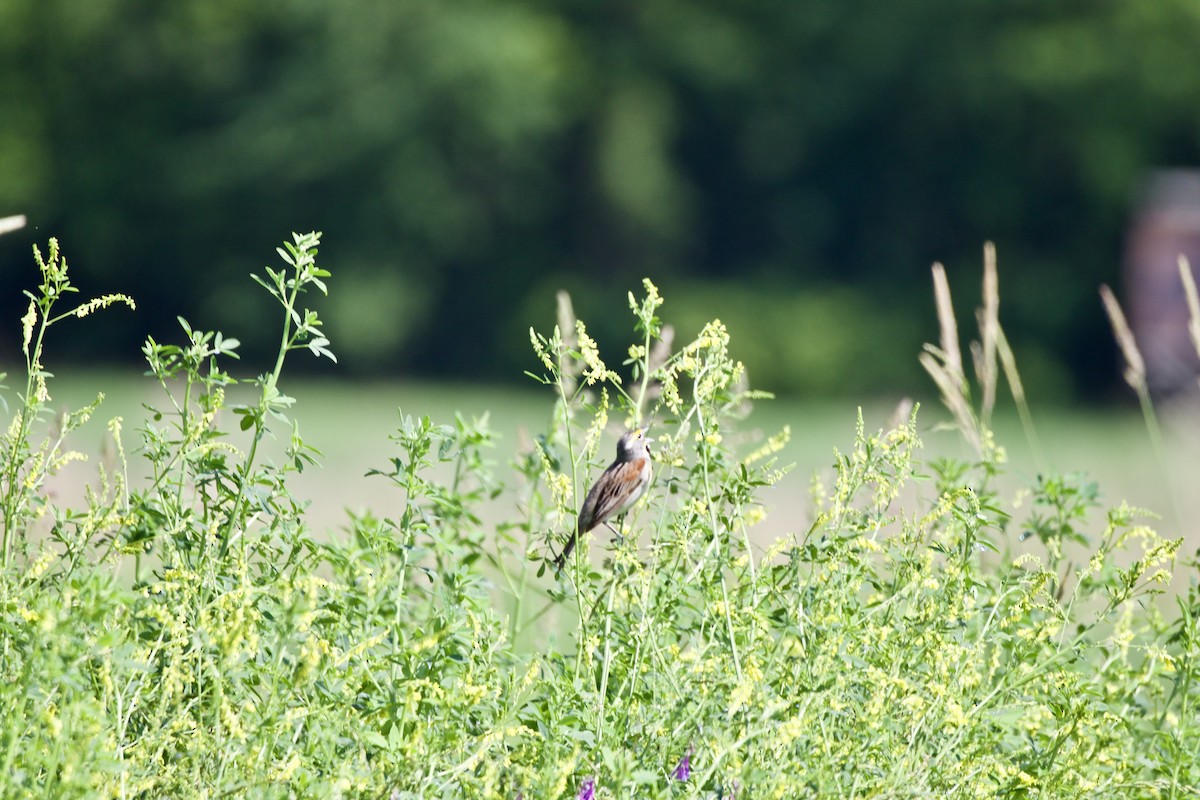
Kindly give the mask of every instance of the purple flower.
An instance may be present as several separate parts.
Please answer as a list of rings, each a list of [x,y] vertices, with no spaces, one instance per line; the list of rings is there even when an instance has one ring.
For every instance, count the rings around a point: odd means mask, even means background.
[[[694,746],[689,746],[687,753],[681,758],[671,775],[672,778],[679,781],[687,781],[690,776],[690,758],[694,751]]]
[[[577,796],[576,800],[594,800],[595,794],[595,785],[596,783],[594,778],[589,778],[581,785],[580,790]]]

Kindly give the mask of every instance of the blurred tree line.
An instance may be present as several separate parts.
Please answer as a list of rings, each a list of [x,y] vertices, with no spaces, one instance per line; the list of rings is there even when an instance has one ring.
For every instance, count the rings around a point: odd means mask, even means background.
[[[0,239],[0,262],[11,276],[0,306],[7,324],[0,359],[12,363],[23,304],[17,289],[33,280],[29,243],[57,235],[85,291],[129,291],[140,303],[136,314],[108,314],[105,336],[69,343],[76,357],[134,355],[146,333],[175,338],[175,314],[266,347],[278,334],[256,328],[267,300],[246,277],[291,230],[324,230],[323,265],[335,273],[323,315],[346,372],[402,371],[481,379],[517,376],[530,365],[526,329],[552,320],[554,289],[566,287],[603,342],[629,330],[624,291],[652,275],[668,299],[663,314],[688,330],[712,315],[726,319],[758,385],[807,392],[907,390],[920,385],[915,354],[935,333],[928,264],[944,260],[964,319],[977,302],[982,242],[998,242],[1003,317],[1034,392],[1091,392],[1112,380],[1111,345],[1095,292],[1098,282],[1115,280],[1130,202],[1145,168],[1196,163],[1200,153],[1200,5],[1191,0],[984,1],[700,0],[220,0],[0,0],[0,214],[27,213],[30,227]]]

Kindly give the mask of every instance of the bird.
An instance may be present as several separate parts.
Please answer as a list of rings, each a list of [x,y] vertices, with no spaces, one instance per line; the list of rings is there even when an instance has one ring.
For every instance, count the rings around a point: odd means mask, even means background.
[[[624,433],[618,440],[615,459],[590,488],[579,514],[575,529],[556,562],[556,573],[560,572],[574,548],[579,537],[612,518],[625,512],[637,502],[645,492],[652,478],[651,455],[649,445],[653,440],[646,436],[647,429],[637,428]]]

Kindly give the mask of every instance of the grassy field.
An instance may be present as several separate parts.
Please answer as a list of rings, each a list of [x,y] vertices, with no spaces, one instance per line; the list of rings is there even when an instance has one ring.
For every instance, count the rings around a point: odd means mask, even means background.
[[[379,477],[365,477],[368,469],[385,467],[398,450],[388,436],[396,430],[399,414],[428,415],[436,422],[451,422],[456,411],[469,418],[485,416],[500,439],[491,456],[499,467],[511,461],[522,436],[533,435],[545,429],[552,405],[549,393],[539,390],[464,384],[399,381],[348,382],[331,379],[298,379],[283,388],[296,399],[295,414],[305,440],[323,453],[321,466],[294,477],[296,494],[310,502],[309,523],[318,532],[337,530],[346,523],[346,512],[369,510],[383,516],[394,512],[399,492]],[[1125,502],[1157,513],[1162,534],[1185,537],[1184,553],[1200,548],[1200,495],[1194,489],[1200,479],[1200,408],[1178,405],[1163,413],[1165,464],[1156,457],[1142,416],[1131,403],[1112,409],[1033,408],[1041,458],[1026,437],[1012,408],[996,419],[997,439],[1009,451],[1011,492],[1030,484],[1040,472],[1085,473],[1099,484],[1105,504]],[[811,523],[809,491],[813,473],[831,474],[835,447],[843,451],[852,443],[858,405],[862,404],[867,430],[884,427],[895,409],[891,400],[806,400],[783,398],[758,401],[742,427],[747,445],[788,425],[793,435],[780,461],[796,465],[789,475],[764,493],[769,513],[756,532],[760,544],[801,530]],[[154,381],[135,371],[93,371],[70,369],[56,385],[56,408],[77,408],[102,390],[107,397],[92,425],[74,437],[74,448],[94,456],[99,450],[104,419],[124,416],[128,444],[134,442],[133,431],[148,415],[142,403],[156,404],[163,394]],[[956,431],[939,427],[949,417],[934,398],[923,400],[918,422],[928,459],[943,455],[967,459],[970,453]],[[93,464],[74,464],[62,475],[60,491],[70,496],[96,471]],[[616,437],[616,427],[603,452],[606,459]]]

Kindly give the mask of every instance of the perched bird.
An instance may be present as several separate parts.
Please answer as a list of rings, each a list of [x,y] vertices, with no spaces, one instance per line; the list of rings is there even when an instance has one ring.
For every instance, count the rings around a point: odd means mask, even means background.
[[[644,493],[651,480],[652,472],[649,444],[652,440],[646,437],[646,429],[634,429],[621,436],[617,444],[616,458],[590,489],[579,513],[576,528],[556,562],[556,571],[560,571],[576,545],[578,537],[629,509]]]

